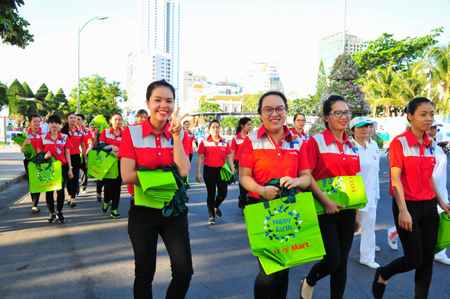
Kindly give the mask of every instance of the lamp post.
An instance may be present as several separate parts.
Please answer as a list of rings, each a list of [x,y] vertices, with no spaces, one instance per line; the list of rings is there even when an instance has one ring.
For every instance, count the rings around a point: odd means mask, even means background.
[[[85,26],[89,23],[94,20],[104,20],[109,18],[105,16],[99,16],[94,18],[93,18],[85,23],[78,31],[78,75],[77,94],[77,113],[80,113],[80,35]]]

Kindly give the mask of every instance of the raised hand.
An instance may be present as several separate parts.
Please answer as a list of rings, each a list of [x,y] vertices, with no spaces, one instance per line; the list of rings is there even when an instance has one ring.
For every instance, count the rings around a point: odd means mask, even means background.
[[[189,113],[186,113],[182,116],[178,118],[178,115],[180,108],[177,108],[177,109],[172,116],[172,120],[170,126],[168,130],[172,135],[176,136],[180,135],[180,134],[182,127],[181,123],[180,123],[182,119],[189,115]]]

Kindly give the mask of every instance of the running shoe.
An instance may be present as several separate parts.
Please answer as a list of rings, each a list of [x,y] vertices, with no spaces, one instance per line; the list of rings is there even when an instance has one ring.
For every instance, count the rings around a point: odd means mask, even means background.
[[[63,215],[62,211],[57,211],[56,216],[56,218],[59,224],[61,224],[65,222],[65,219]]]
[[[388,236],[388,243],[391,249],[393,250],[397,250],[398,248],[397,242],[395,240],[391,239],[389,235]]]
[[[117,208],[116,210],[112,210],[111,213],[111,217],[116,219],[121,217],[120,216],[118,213]]]
[[[55,213],[50,213],[49,217],[48,222],[51,223],[55,222],[56,217]]]
[[[84,194],[86,194],[86,189],[83,189],[81,193]]]
[[[208,222],[210,225],[215,224],[215,218],[214,217],[210,217]]]
[[[103,213],[107,213],[109,205],[109,203],[105,203],[104,201],[103,205],[102,210]]]
[[[33,207],[32,210],[32,214],[35,214],[40,212],[40,209],[36,207]]]
[[[76,203],[72,201],[70,204],[70,207],[73,208],[76,206]]]
[[[220,218],[222,217],[222,213],[220,209],[218,208],[215,209],[215,213],[219,219]]]

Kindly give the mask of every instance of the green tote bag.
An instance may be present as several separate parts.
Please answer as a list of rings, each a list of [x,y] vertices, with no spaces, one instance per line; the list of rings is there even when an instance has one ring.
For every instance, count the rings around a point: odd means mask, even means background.
[[[97,179],[102,180],[115,162],[117,165],[117,158],[113,154],[109,154],[104,151],[91,150],[88,154],[88,174]],[[117,178],[118,172],[116,176]]]
[[[439,226],[437,242],[435,253],[437,253],[448,247],[450,247],[450,217],[444,212],[443,212],[439,214],[439,220],[440,218]]]
[[[62,166],[61,162],[56,160],[52,158],[49,163],[41,163],[39,167],[31,161],[28,165],[29,179],[29,185],[30,193],[38,193],[59,190],[62,188]]]
[[[368,202],[363,182],[362,176],[340,176],[337,177],[318,180],[317,183],[319,187],[329,199],[337,203],[345,206],[345,209],[360,209],[365,207]],[[325,212],[323,205],[315,198],[315,207],[318,215],[324,214]]]
[[[322,259],[325,254],[325,251],[312,195],[309,193],[297,193],[293,202],[288,202],[285,198],[272,200],[246,206],[244,212],[248,235],[251,248],[253,255],[259,258],[264,270],[268,275],[272,273],[311,261]]]

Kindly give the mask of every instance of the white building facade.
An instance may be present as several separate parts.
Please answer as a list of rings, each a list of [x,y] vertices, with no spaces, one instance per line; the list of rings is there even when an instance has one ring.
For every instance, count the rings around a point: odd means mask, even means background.
[[[280,91],[284,93],[284,89],[278,71],[278,65],[275,63],[258,62],[253,64],[246,71],[240,82],[243,87],[246,94],[253,94],[264,93],[270,91]]]

